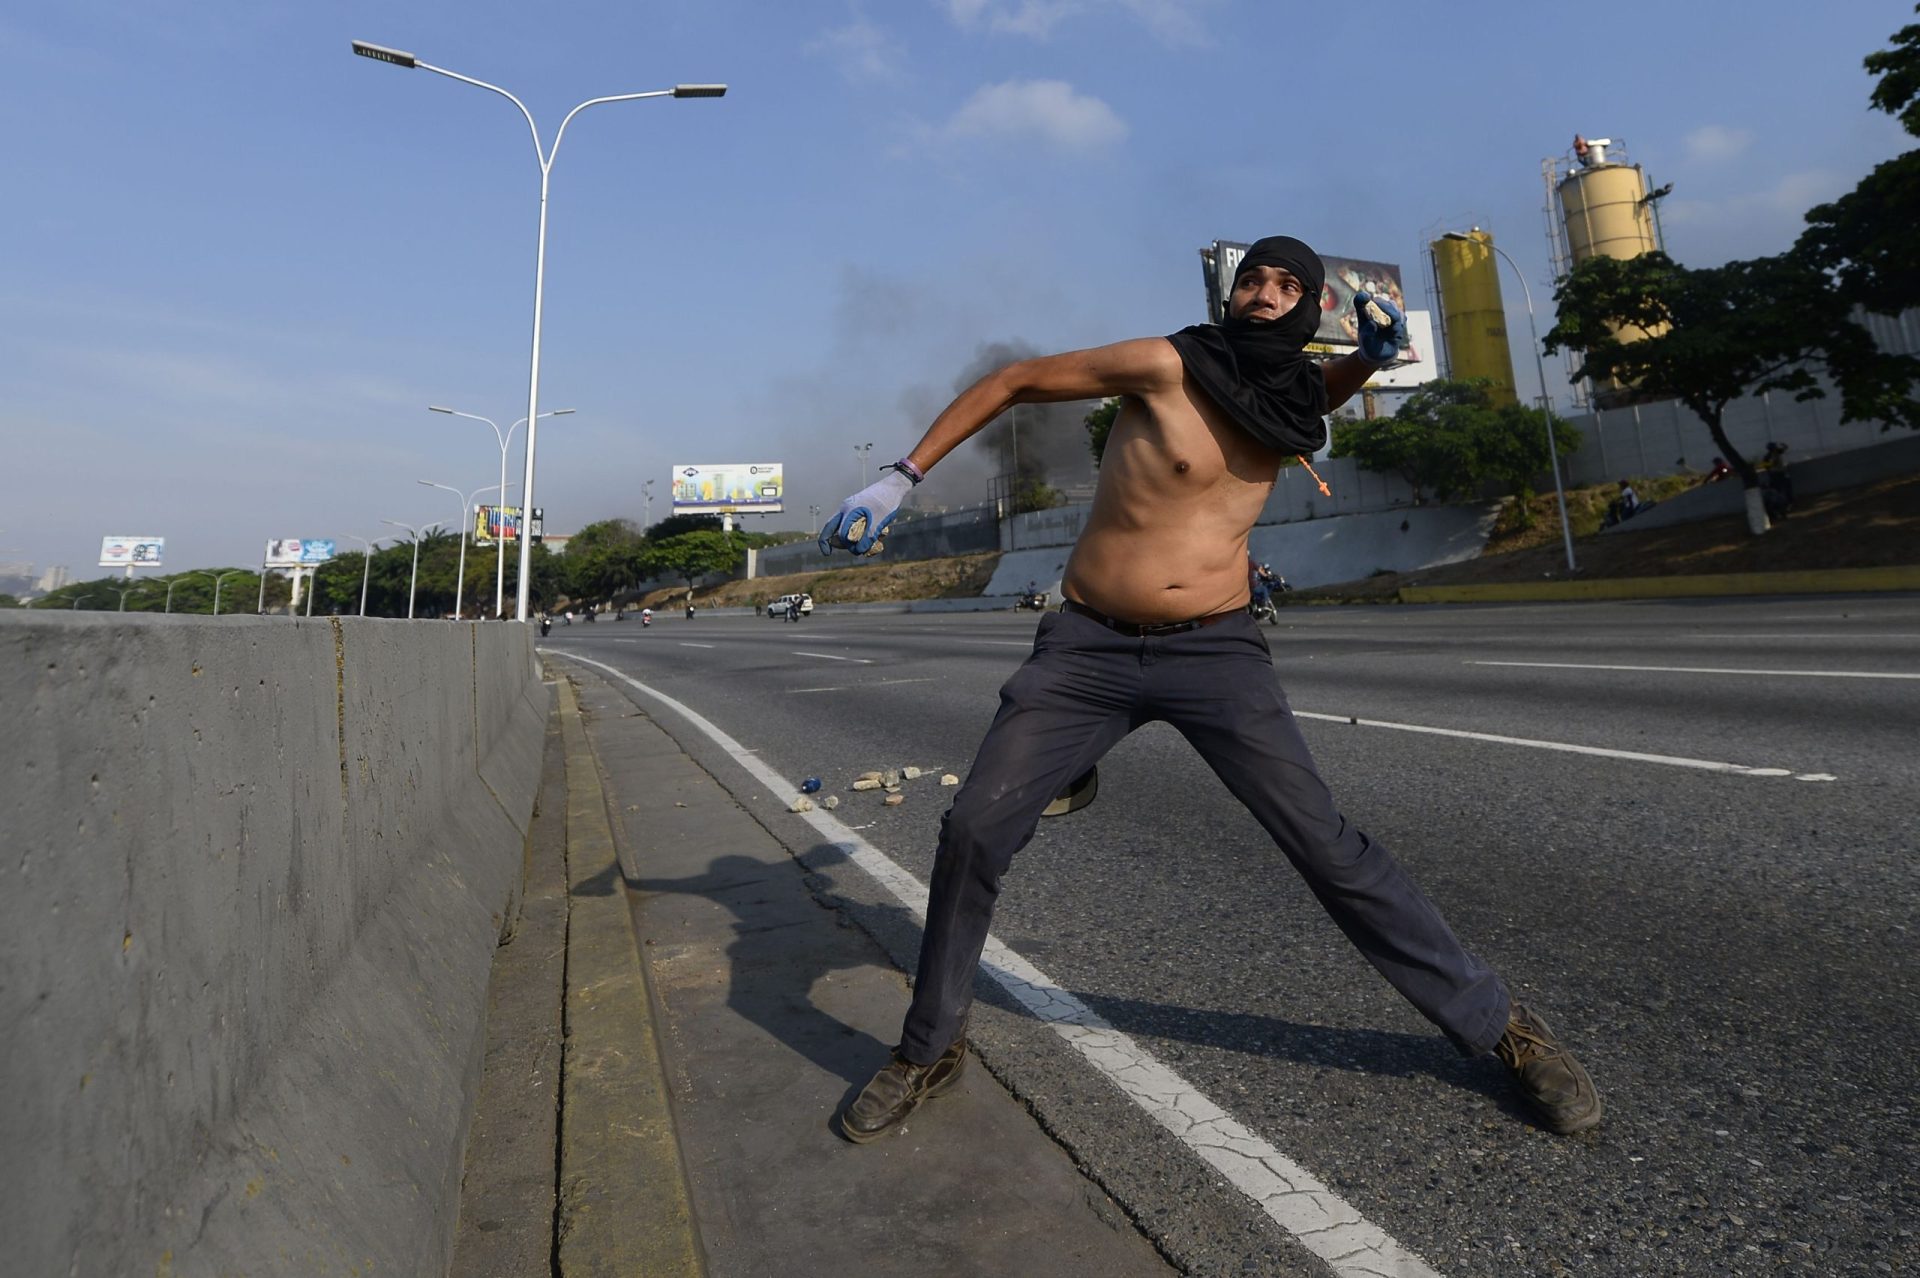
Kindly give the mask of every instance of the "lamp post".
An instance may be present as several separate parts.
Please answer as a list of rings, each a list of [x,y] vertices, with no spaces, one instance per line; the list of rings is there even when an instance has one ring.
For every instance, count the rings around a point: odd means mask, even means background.
[[[500,501],[504,507],[507,496],[507,468],[508,452],[513,431],[526,422],[525,418],[517,420],[503,433],[491,419],[441,406],[430,406],[429,411],[486,422],[495,432],[501,452],[500,477]],[[504,603],[504,545],[500,544],[503,539],[496,538],[497,563],[496,584],[496,619],[502,614]],[[576,410],[570,408],[539,413],[540,418],[574,414]],[[522,521],[527,520],[530,516],[523,502]]]
[[[224,579],[229,576],[242,575],[245,570],[230,570],[215,577],[216,584],[212,615],[217,617],[219,613],[219,608],[221,588]]]
[[[535,468],[544,278],[544,261],[550,172],[567,125],[582,109],[602,103],[660,97],[689,98],[720,97],[728,91],[725,84],[678,84],[669,89],[591,98],[577,105],[563,118],[550,148],[544,148],[533,115],[519,99],[503,88],[419,61],[413,54],[354,40],[352,47],[354,54],[404,68],[427,70],[504,96],[521,111],[530,128],[541,176],[529,386],[528,427],[522,497],[521,541],[517,593],[517,619],[525,623],[529,618],[532,510],[535,502]]]
[[[79,595],[75,597],[72,606],[72,610],[77,610],[79,604],[85,600],[97,597],[88,593],[87,595]]]
[[[410,535],[413,543],[412,570],[409,592],[408,619],[413,619],[418,566],[419,538],[423,535],[433,531],[439,527],[438,521],[416,528],[403,522],[383,519],[381,522],[406,529]]]
[[[874,445],[871,441],[863,445],[854,445],[853,450],[858,460],[859,470],[859,476],[856,491],[865,487],[865,466],[866,456]]]
[[[363,554],[363,583],[360,598],[359,616],[366,616],[366,603],[371,559],[374,548],[377,544],[378,538],[370,540],[351,534],[345,534],[348,538],[359,542],[366,548]]]
[[[213,574],[197,571],[180,574],[169,581],[164,611],[170,615],[172,594],[174,589],[184,578],[194,576],[204,576],[212,578]]]
[[[1526,302],[1530,333],[1540,388],[1541,405],[1545,423],[1568,572],[1577,572],[1577,568],[1553,428],[1551,407],[1531,293],[1524,273],[1507,253],[1489,240],[1478,240],[1464,232],[1450,231],[1442,234],[1444,239],[1482,245],[1490,249],[1506,262],[1521,281]]]
[[[495,485],[485,486],[464,494],[453,487],[424,480],[418,480],[421,485],[434,487],[454,494],[461,499],[461,544],[457,577],[455,618],[459,619],[462,613],[464,578],[464,563],[469,523],[469,511],[473,499],[480,493],[500,487]],[[504,490],[501,497],[504,502]]]

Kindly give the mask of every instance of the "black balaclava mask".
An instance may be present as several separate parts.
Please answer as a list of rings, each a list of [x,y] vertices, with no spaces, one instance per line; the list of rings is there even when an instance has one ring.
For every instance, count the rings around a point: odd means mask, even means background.
[[[1234,422],[1261,443],[1282,453],[1313,453],[1326,443],[1327,392],[1319,361],[1303,352],[1319,328],[1325,271],[1318,253],[1296,238],[1281,236],[1264,238],[1252,245],[1234,276],[1258,266],[1276,266],[1288,271],[1303,283],[1303,296],[1290,312],[1275,320],[1262,322],[1228,317],[1219,325],[1195,325],[1168,336],[1190,375]]]

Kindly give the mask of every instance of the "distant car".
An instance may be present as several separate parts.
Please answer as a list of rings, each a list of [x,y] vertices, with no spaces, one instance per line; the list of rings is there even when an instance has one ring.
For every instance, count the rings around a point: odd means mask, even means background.
[[[784,595],[770,602],[766,607],[766,615],[775,619],[785,619],[790,602],[797,598],[799,602],[799,610],[802,616],[810,615],[814,608],[814,603],[810,594],[803,593],[798,595]]]

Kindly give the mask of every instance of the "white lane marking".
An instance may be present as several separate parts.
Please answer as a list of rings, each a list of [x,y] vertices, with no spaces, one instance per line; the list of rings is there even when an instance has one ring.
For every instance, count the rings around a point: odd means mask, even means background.
[[[1464,662],[1472,665],[1512,667],[1706,674],[1749,676],[1777,676],[1920,680],[1920,673],[1861,672],[1845,671],[1712,668],[1504,661],[1483,661]]]
[[[712,649],[717,645],[683,641],[678,646],[706,649]]]
[[[854,685],[855,688],[888,685],[921,683],[937,681],[931,678],[908,678],[906,679],[883,679],[860,685]],[[790,694],[840,692],[850,690],[847,686],[829,687],[796,688],[787,690]]]
[[[1849,631],[1845,632],[1741,633],[1695,633],[1684,637],[1690,638],[1720,640],[1744,640],[1753,639],[1776,640],[1790,639],[1859,641],[1876,639],[1901,640],[1920,640],[1920,633]]]
[[[641,641],[636,639],[624,638],[615,638],[608,641],[617,644],[635,644]]]
[[[873,664],[873,659],[854,658],[821,653],[793,650],[791,655],[796,655],[859,664]]]
[[[1620,750],[1430,726],[1294,710],[1294,717],[1359,726],[1386,728],[1404,731],[1549,750],[1743,775],[1770,777],[1795,776],[1790,769],[1742,765],[1734,763]],[[1797,774],[1801,780],[1834,780],[1831,774]]]
[[[995,937],[988,937],[981,966],[1028,1010],[1051,1027],[1147,1113],[1259,1205],[1269,1217],[1331,1266],[1335,1273],[1353,1278],[1440,1278],[1439,1274],[1286,1155],[1232,1118],[1188,1082]],[[892,894],[924,926],[928,889],[832,815],[817,809],[798,816]],[[797,792],[792,784],[691,708],[603,663],[568,653],[555,653],[598,668],[676,711],[774,794]]]
[[[949,641],[958,644],[984,645],[989,646],[1012,646],[1026,648],[1030,648],[1034,645],[1032,640],[1013,641],[1003,640],[953,639]]]

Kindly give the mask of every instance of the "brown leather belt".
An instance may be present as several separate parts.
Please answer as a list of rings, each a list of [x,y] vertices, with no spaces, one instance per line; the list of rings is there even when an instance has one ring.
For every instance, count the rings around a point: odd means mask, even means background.
[[[1153,637],[1173,635],[1204,628],[1244,613],[1245,609],[1233,609],[1186,621],[1163,623],[1136,623],[1114,618],[1072,599],[1063,599],[1061,610],[1087,618],[1127,637]]]

